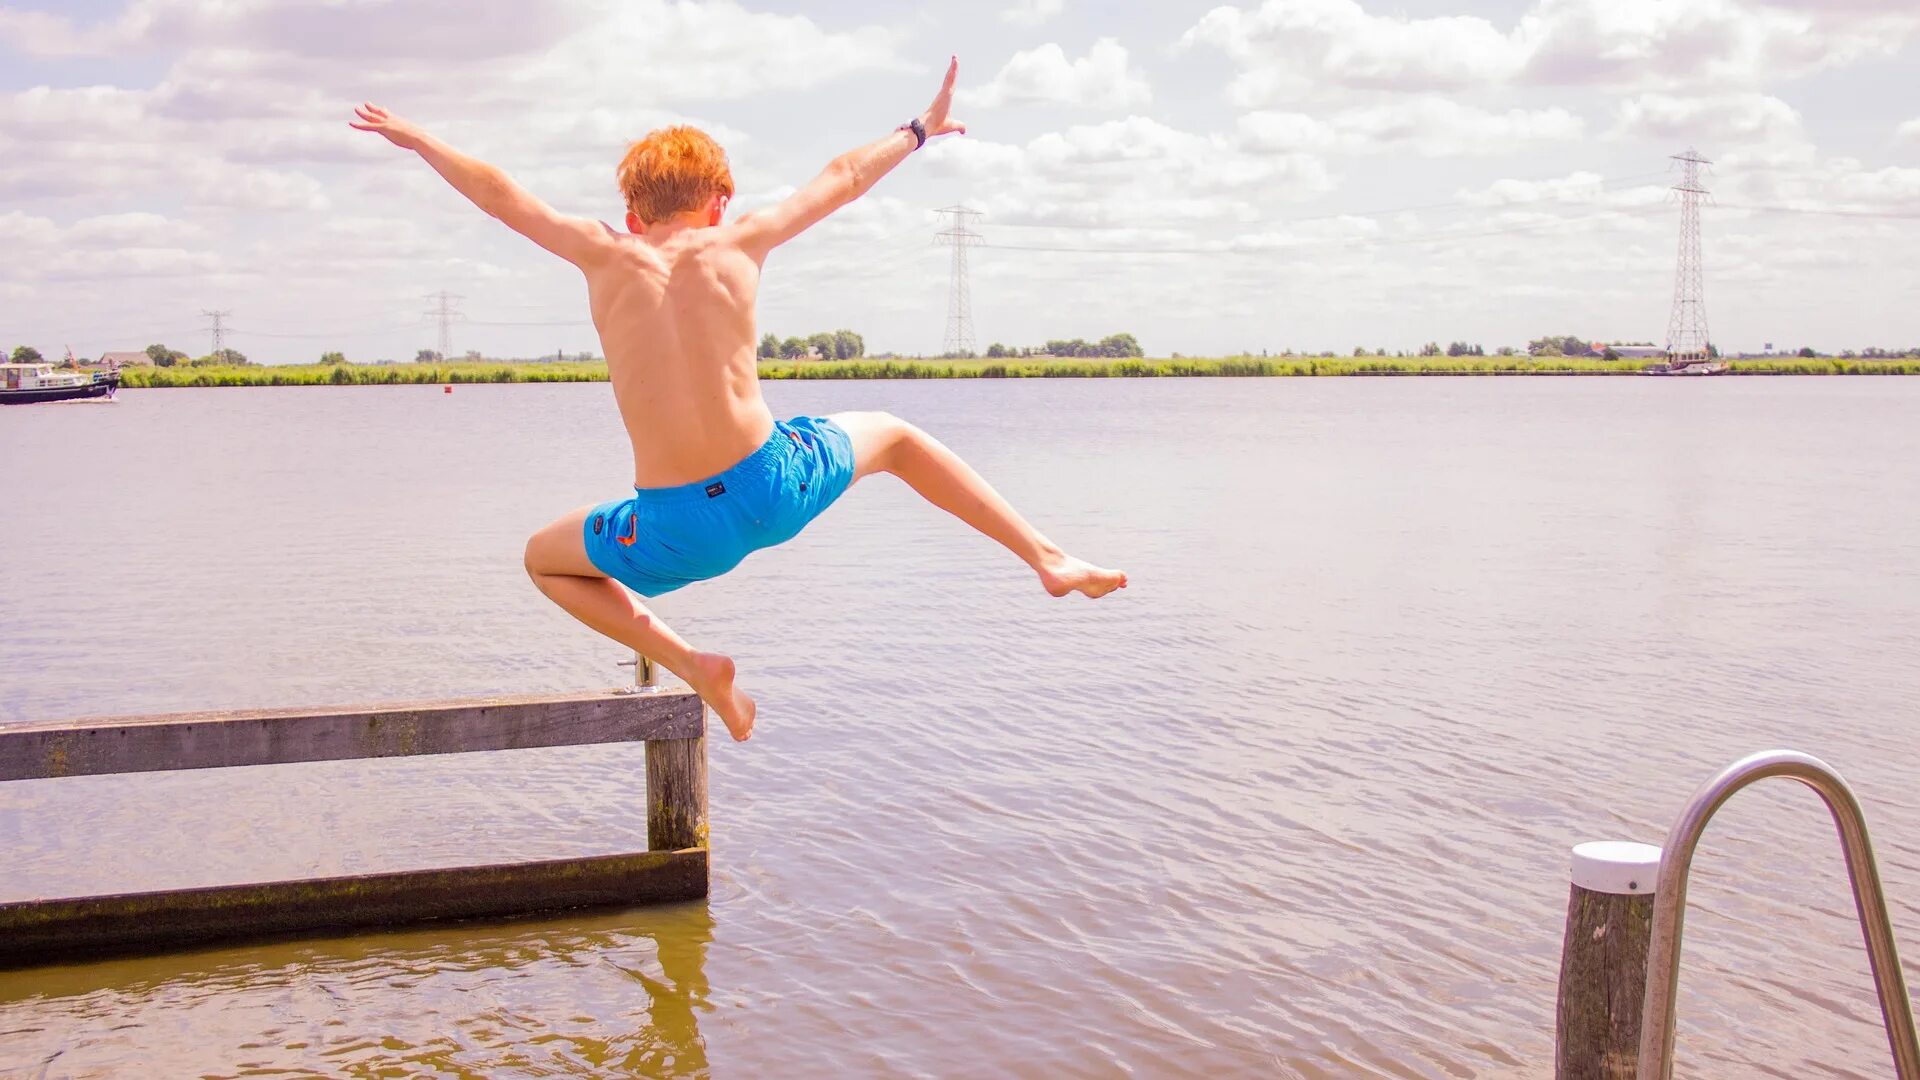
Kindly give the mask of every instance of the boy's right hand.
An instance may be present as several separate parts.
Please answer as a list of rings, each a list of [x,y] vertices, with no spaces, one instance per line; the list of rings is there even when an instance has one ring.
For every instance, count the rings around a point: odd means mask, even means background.
[[[947,133],[965,133],[966,128],[964,124],[953,120],[949,115],[957,74],[957,56],[951,58],[943,83],[933,102],[920,117],[928,139]]]
[[[355,108],[358,121],[349,121],[350,126],[359,130],[375,132],[382,135],[395,145],[408,150],[418,150],[427,138],[423,130],[369,101]]]

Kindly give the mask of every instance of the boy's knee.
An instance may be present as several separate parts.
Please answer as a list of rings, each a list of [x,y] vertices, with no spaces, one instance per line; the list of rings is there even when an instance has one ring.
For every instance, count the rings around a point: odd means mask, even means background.
[[[523,552],[523,565],[529,576],[538,582],[543,573],[542,564],[540,557],[541,541],[541,533],[537,532],[529,537]]]
[[[872,414],[876,430],[881,434],[881,443],[889,454],[925,438],[924,434],[917,427],[895,415],[883,411]]]

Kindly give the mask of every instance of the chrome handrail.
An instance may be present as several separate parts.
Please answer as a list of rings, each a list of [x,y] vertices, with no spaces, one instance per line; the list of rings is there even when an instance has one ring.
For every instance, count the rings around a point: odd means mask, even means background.
[[[1690,864],[1703,831],[1714,813],[1737,791],[1761,779],[1778,776],[1794,779],[1814,790],[1827,805],[1840,836],[1898,1080],[1920,1080],[1920,1053],[1909,999],[1893,937],[1885,899],[1861,808],[1848,784],[1822,760],[1798,752],[1779,750],[1756,754],[1735,763],[1698,789],[1667,837],[1656,887],[1637,1074],[1643,1080],[1671,1080],[1680,950]]]

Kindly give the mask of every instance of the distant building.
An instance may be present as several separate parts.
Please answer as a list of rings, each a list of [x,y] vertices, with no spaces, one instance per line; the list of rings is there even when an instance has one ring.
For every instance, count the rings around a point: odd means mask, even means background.
[[[1595,343],[1592,347],[1592,354],[1601,356],[1610,349],[1621,359],[1667,359],[1668,355],[1665,349],[1656,346]]]
[[[103,366],[151,366],[153,362],[145,351],[111,351],[102,353],[96,363]]]

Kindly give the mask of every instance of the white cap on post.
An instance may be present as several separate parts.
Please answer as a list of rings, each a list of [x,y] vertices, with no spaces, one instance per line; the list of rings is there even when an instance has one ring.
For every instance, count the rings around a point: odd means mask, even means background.
[[[1652,895],[1657,882],[1662,852],[1658,846],[1632,842],[1604,841],[1583,843],[1572,848],[1572,884],[1588,891],[1619,895]]]

